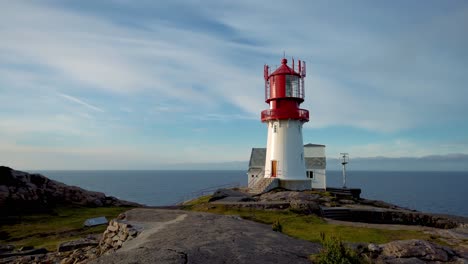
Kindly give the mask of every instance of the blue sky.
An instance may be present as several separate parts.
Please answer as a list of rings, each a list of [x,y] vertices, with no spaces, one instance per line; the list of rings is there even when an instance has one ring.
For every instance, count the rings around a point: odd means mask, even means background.
[[[140,1],[26,1],[16,0],[0,2],[0,163],[20,169],[154,169],[166,164],[241,161],[248,159],[251,147],[261,147],[266,145],[266,129],[259,119],[260,112],[268,107],[263,100],[263,64],[278,65],[284,50],[287,58],[294,57],[307,61],[306,100],[302,107],[310,111],[311,119],[303,128],[304,142],[327,144],[327,155],[333,157],[344,151],[355,157],[417,157],[436,154],[468,153],[468,105],[468,1]]]

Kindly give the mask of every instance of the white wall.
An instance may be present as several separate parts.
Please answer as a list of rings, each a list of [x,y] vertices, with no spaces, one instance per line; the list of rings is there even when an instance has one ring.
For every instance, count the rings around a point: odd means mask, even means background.
[[[263,175],[257,175],[247,174],[248,176],[248,188],[254,188],[254,187],[257,183],[260,178],[263,178]]]
[[[267,148],[265,164],[265,177],[267,178],[271,176],[271,160],[277,160],[277,178],[282,179],[306,179],[304,156],[304,151],[302,135],[302,122],[298,120],[282,120],[276,121],[272,120],[267,123],[268,133]]]
[[[321,169],[313,169],[312,171],[314,172],[314,176],[312,180],[312,188],[317,189],[326,189],[326,174],[325,170]]]
[[[304,147],[304,153],[305,157],[326,157],[325,154],[325,147],[320,146],[317,146],[313,147]]]

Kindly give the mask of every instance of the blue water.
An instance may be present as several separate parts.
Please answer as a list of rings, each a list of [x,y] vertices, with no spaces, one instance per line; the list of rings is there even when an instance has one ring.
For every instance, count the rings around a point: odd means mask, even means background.
[[[149,205],[169,205],[180,201],[185,198],[191,193],[202,189],[220,185],[237,183],[244,186],[248,183],[245,171],[179,171],[171,170],[167,171],[155,170],[153,171],[35,171],[48,177],[70,185],[78,186],[86,189],[100,192],[123,199]],[[347,187],[355,187],[363,189],[361,197],[382,200],[405,207],[425,212],[442,213],[460,215],[468,217],[468,172],[401,172],[373,171],[348,171]],[[341,171],[327,171],[327,185],[331,187],[340,187],[342,183]]]

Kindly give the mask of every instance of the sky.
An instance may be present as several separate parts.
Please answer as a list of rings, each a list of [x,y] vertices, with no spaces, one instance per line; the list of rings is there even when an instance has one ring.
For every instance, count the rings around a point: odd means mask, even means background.
[[[0,0],[0,164],[20,169],[153,169],[170,164],[247,161],[252,147],[265,147],[267,130],[260,120],[260,112],[269,107],[264,101],[263,64],[278,65],[284,54],[307,62],[305,101],[301,107],[310,110],[310,121],[303,126],[304,143],[326,144],[327,157],[338,157],[340,152],[349,152],[351,157],[419,157],[431,155],[468,154],[468,86],[468,2],[463,0],[441,1],[246,1],[133,1],[129,0],[97,1],[45,0],[41,1]]]

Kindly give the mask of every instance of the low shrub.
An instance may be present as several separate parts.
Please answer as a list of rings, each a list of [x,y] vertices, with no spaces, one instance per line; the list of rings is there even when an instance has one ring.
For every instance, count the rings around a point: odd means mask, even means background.
[[[276,232],[282,232],[283,228],[279,220],[277,219],[272,225],[272,230]]]
[[[359,257],[357,253],[351,249],[345,247],[341,240],[339,238],[332,236],[326,236],[325,233],[320,233],[321,241],[323,248],[320,253],[312,257],[314,262],[320,264],[357,264],[366,263],[363,259]]]

